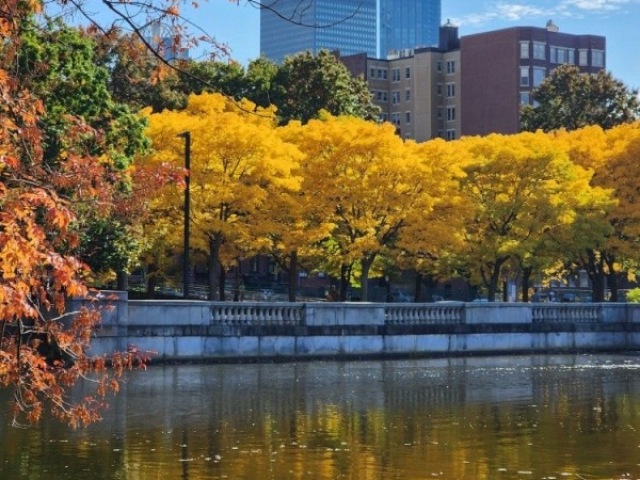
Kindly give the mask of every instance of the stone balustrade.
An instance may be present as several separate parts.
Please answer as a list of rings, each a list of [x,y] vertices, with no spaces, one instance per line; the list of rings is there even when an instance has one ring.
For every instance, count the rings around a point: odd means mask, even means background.
[[[159,301],[127,300],[126,293],[116,295],[105,295],[100,303],[111,303],[115,308],[107,310],[92,346],[92,352],[100,354],[125,349],[132,343],[140,349],[158,352],[157,357],[162,360],[208,361],[225,359],[290,358],[397,356],[444,355],[533,352],[615,351],[640,349],[640,304],[591,304],[473,303],[449,302],[426,304],[395,304],[352,302],[341,303],[217,302],[186,300]],[[75,308],[88,302],[74,302],[69,308]]]
[[[401,304],[385,304],[385,324],[388,325],[452,325],[464,323],[464,304],[457,303],[418,304],[406,303]]]
[[[599,322],[603,320],[600,314],[601,309],[599,304],[575,304],[561,303],[559,304],[552,303],[548,304],[533,304],[531,308],[532,312],[532,323],[592,323]]]
[[[299,303],[279,303],[236,302],[232,303],[214,303],[210,306],[212,315],[211,325],[252,325],[256,326],[261,325],[271,325],[298,326],[303,323],[304,305]]]

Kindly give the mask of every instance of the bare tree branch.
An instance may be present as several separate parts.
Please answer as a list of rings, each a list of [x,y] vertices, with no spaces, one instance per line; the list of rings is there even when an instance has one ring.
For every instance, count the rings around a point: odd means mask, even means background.
[[[248,4],[252,5],[262,10],[268,10],[278,17],[293,24],[305,27],[323,29],[330,28],[345,22],[357,15],[363,4],[361,0],[351,13],[333,22],[325,23],[308,23],[304,22],[305,15],[311,8],[316,0],[298,0],[289,14],[285,14],[282,4],[282,0],[246,0]],[[235,3],[239,4],[240,0],[236,0]]]

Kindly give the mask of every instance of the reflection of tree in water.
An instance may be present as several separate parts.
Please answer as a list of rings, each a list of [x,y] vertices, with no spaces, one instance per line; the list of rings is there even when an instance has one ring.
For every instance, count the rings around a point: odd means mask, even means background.
[[[611,461],[630,472],[636,471],[637,433],[630,427],[638,424],[640,400],[636,371],[619,368],[584,368],[567,357],[558,365],[544,359],[501,359],[336,363],[326,362],[293,364],[156,367],[132,380],[131,387],[116,399],[114,414],[129,413],[126,422],[114,423],[116,417],[107,417],[101,427],[73,433],[56,431],[48,422],[23,437],[21,432],[0,438],[5,458],[23,458],[17,471],[25,472],[51,439],[67,439],[68,443],[52,443],[57,449],[43,461],[49,462],[54,454],[59,465],[49,470],[64,473],[64,464],[91,471],[93,479],[176,478],[304,478],[352,478],[434,478],[494,478],[498,468],[507,468],[506,479],[517,470],[533,471],[537,477],[572,471],[595,479],[613,476]],[[35,471],[29,478],[40,480],[43,474]]]

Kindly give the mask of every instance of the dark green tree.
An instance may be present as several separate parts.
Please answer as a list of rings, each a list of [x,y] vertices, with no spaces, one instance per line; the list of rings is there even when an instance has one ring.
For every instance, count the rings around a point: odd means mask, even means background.
[[[277,106],[280,123],[285,124],[294,119],[306,123],[317,116],[321,110],[325,110],[335,116],[344,115],[353,116],[370,120],[377,120],[380,110],[373,102],[367,83],[362,77],[354,78],[337,56],[323,49],[316,55],[307,52],[287,57],[274,78],[272,101]]]
[[[46,112],[37,120],[43,132],[43,160],[52,174],[56,176],[57,164],[62,159],[67,162],[83,155],[89,155],[93,162],[78,164],[78,175],[87,174],[92,183],[81,189],[75,184],[67,190],[59,180],[60,192],[72,202],[78,218],[77,227],[82,242],[76,255],[91,264],[96,272],[127,270],[137,255],[135,238],[131,238],[133,229],[127,227],[132,219],[118,218],[117,204],[126,201],[130,185],[123,183],[121,173],[131,165],[134,155],[148,147],[148,141],[144,135],[145,121],[131,111],[128,105],[114,100],[109,90],[109,72],[96,61],[94,41],[82,31],[56,22],[40,25],[33,22],[26,24],[21,36],[21,45],[13,67],[23,86],[41,100]],[[114,185],[101,191],[110,193],[110,197],[97,197],[94,193],[98,183]]]
[[[532,98],[537,106],[525,105],[521,113],[521,131],[535,131],[539,129],[549,131],[560,129],[575,130],[588,125],[598,125],[605,129],[609,129],[617,125],[634,121],[640,118],[640,102],[637,90],[630,90],[621,81],[614,79],[609,72],[601,71],[596,74],[581,73],[577,66],[564,65],[553,70],[540,86],[532,91]]]
[[[366,81],[362,78],[354,78],[335,54],[323,50],[315,56],[308,52],[288,57],[281,66],[263,56],[252,61],[246,70],[236,62],[180,60],[172,62],[172,69],[159,63],[158,58],[150,54],[140,40],[131,35],[125,35],[115,30],[106,33],[92,29],[98,48],[97,61],[110,72],[109,88],[114,99],[128,104],[134,111],[149,106],[157,113],[165,109],[178,110],[185,108],[189,94],[219,93],[236,100],[249,99],[259,107],[276,106],[280,123],[285,124],[293,119],[305,122],[316,117],[322,109],[334,115],[348,115],[373,120],[379,117],[379,108],[374,104]]]
[[[236,62],[202,61],[187,59],[172,60],[169,67],[150,52],[146,46],[135,35],[123,33],[117,30],[105,32],[93,28],[89,30],[97,45],[97,60],[109,73],[109,88],[114,100],[127,104],[135,111],[148,107],[152,108],[153,112],[158,113],[165,109],[180,110],[186,108],[188,95],[217,92],[237,100],[248,97],[252,90],[248,88],[243,66]]]
[[[249,90],[247,94],[250,99],[257,105],[264,107],[275,104],[274,99],[276,80],[276,76],[280,67],[273,61],[263,56],[250,62],[247,69],[246,76]]]
[[[115,160],[115,166],[122,169],[131,163],[134,153],[147,146],[147,141],[144,137],[144,120],[133,114],[126,104],[114,101],[108,87],[109,72],[96,64],[94,53],[95,46],[90,38],[80,30],[56,22],[48,24],[43,28],[34,24],[24,30],[20,53],[16,58],[15,69],[23,84],[43,101],[47,113],[40,120],[45,132],[45,158],[56,158],[62,150],[73,149],[73,143],[81,139],[69,136],[69,129],[78,117],[95,132],[101,132],[102,137],[87,135],[83,140],[89,143],[91,154],[97,156],[106,154]]]

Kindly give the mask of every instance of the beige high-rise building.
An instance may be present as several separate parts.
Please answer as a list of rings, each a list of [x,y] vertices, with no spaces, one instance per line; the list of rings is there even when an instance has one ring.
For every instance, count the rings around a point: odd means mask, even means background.
[[[341,58],[353,75],[363,75],[367,81],[375,103],[381,107],[381,118],[394,124],[400,136],[406,139],[414,139],[419,142],[438,137],[449,139],[459,138],[461,129],[460,106],[460,81],[461,75],[459,41],[456,27],[448,24],[440,28],[440,46],[411,49],[393,52],[385,59],[372,59],[363,54],[348,56]]]

